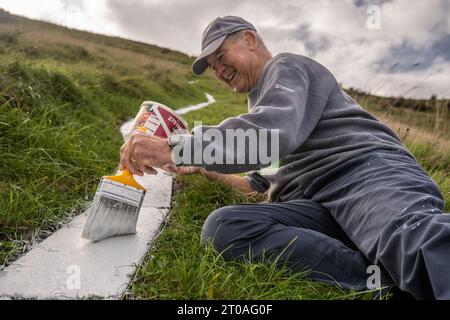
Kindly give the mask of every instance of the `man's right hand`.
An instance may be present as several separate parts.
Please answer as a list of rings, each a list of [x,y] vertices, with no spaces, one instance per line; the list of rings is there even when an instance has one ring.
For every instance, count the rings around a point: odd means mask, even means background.
[[[171,157],[171,149],[166,140],[155,136],[151,136],[140,132],[137,132],[131,136],[127,142],[123,144],[120,150],[120,170],[128,169],[130,173],[137,175],[143,176],[144,172],[150,174],[156,174],[157,172],[153,167],[160,168],[172,164]]]

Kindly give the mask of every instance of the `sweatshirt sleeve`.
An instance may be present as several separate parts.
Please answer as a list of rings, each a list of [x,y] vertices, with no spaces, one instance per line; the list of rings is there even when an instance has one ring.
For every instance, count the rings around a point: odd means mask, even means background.
[[[257,171],[253,171],[246,174],[244,178],[248,181],[250,185],[253,190],[258,192],[259,193],[264,193],[268,190],[270,186],[270,182],[264,177],[259,173]]]
[[[256,170],[267,166],[290,154],[302,145],[318,122],[323,111],[326,100],[311,93],[311,85],[306,72],[301,65],[289,64],[283,61],[278,61],[265,73],[256,102],[248,113],[226,119],[216,126],[199,126],[194,128],[191,135],[173,149],[172,157],[177,165],[188,165],[201,166],[208,170],[224,173],[238,173]],[[243,147],[233,140],[240,140],[226,134],[243,132],[250,132],[254,140]],[[271,156],[270,160],[267,164],[267,157],[261,157],[265,152]]]

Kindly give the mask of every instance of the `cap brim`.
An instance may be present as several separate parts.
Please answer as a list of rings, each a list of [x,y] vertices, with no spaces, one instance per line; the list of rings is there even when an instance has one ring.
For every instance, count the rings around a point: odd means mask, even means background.
[[[208,56],[216,51],[220,46],[223,42],[227,36],[228,35],[223,35],[225,36],[220,37],[212,42],[207,46],[205,48],[197,58],[192,65],[192,70],[196,75],[200,75],[204,73],[204,71],[208,68],[207,57]]]

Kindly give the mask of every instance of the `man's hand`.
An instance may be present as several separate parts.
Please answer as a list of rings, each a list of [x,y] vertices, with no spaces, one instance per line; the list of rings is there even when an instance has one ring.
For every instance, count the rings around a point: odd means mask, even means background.
[[[186,175],[198,173],[212,181],[217,181],[222,182],[242,192],[246,195],[254,195],[256,192],[251,187],[249,183],[245,178],[238,175],[230,174],[223,174],[213,171],[209,171],[202,167],[192,166],[176,166],[172,164],[163,167],[162,169],[168,172],[173,173],[179,175]]]
[[[171,173],[179,175],[188,175],[197,173],[205,176],[206,175],[206,171],[205,169],[201,167],[191,166],[183,166],[167,165],[169,166],[164,166],[162,169],[170,173]]]
[[[122,170],[126,169],[131,173],[141,176],[145,173],[151,174],[155,174],[158,172],[153,167],[160,168],[172,164],[171,157],[171,149],[168,144],[166,139],[164,139],[138,132],[132,135],[128,141],[120,148],[120,169]]]

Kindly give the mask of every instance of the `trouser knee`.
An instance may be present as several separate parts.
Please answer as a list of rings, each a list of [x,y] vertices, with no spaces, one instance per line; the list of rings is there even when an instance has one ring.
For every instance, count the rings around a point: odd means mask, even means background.
[[[202,242],[211,242],[217,251],[221,251],[225,249],[226,245],[226,238],[225,234],[230,231],[226,231],[227,226],[224,222],[224,220],[231,211],[233,206],[226,206],[218,209],[214,211],[209,215],[204,223],[201,234],[201,238]]]
[[[207,241],[211,242],[216,250],[222,253],[223,257],[228,260],[235,259],[241,257],[244,252],[248,253],[248,247],[256,235],[266,230],[269,223],[261,219],[257,219],[254,212],[249,211],[245,208],[239,205],[235,205],[220,208],[214,211],[209,215],[204,224],[201,236],[202,241]]]

